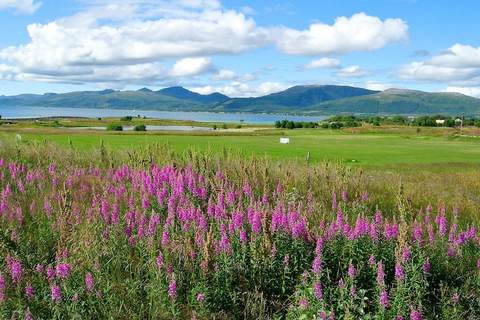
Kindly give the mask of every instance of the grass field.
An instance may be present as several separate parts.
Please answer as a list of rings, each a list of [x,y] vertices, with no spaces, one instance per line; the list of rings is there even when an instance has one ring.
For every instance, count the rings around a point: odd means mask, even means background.
[[[291,144],[283,145],[278,142],[281,131],[270,130],[242,133],[191,134],[181,133],[160,134],[154,133],[141,134],[129,133],[112,133],[93,131],[79,133],[61,129],[39,130],[21,130],[22,141],[49,141],[65,146],[72,144],[74,148],[85,149],[98,147],[103,142],[107,148],[116,149],[133,149],[155,143],[164,143],[169,145],[176,151],[180,151],[190,148],[201,150],[220,151],[224,149],[231,149],[245,155],[267,156],[276,159],[294,159],[305,161],[309,152],[311,161],[332,160],[366,167],[393,166],[406,167],[413,165],[423,165],[427,169],[435,171],[436,167],[427,166],[433,164],[443,164],[442,171],[447,163],[455,167],[468,167],[480,165],[480,138],[456,138],[449,136],[443,136],[377,133],[350,133],[333,131],[300,129],[283,132],[290,138]],[[15,134],[11,132],[2,132],[0,136],[4,139],[14,139]]]

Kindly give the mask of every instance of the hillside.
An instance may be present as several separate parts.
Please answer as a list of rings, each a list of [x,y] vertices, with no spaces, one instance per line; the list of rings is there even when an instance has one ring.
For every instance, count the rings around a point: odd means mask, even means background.
[[[311,112],[325,114],[351,113],[362,114],[435,114],[480,116],[480,100],[472,97],[456,93],[433,93],[411,90],[390,89],[372,95],[346,98],[323,102],[312,106],[309,108]]]
[[[237,98],[231,99],[215,107],[217,110],[228,111],[272,112],[276,112],[280,111],[289,112],[295,111],[300,112],[305,110],[318,103],[343,98],[369,95],[379,92],[365,89],[346,86],[324,85],[320,86],[316,85],[310,85],[308,86],[295,86],[281,92],[255,98]]]
[[[191,111],[204,110],[210,107],[215,103],[229,98],[219,94],[203,95],[185,90],[191,94],[184,97],[176,97],[168,93],[165,94],[160,91],[155,92],[145,88],[135,91],[117,91],[113,90],[73,92],[61,94],[49,93],[41,95],[0,96],[0,106],[29,106],[46,107],[97,108],[139,109],[149,110],[187,110]],[[219,99],[219,95],[226,98]]]
[[[480,99],[475,98],[456,93],[431,93],[413,90],[391,89],[382,92],[347,86],[324,85],[322,86],[295,86],[281,92],[253,98],[230,98],[220,93],[215,93],[204,95],[188,90],[182,87],[171,87],[156,91],[145,88],[135,91],[117,91],[113,90],[72,92],[63,94],[47,93],[42,95],[28,94],[13,96],[0,96],[0,107],[19,107],[23,106],[38,107],[104,108],[173,111],[203,111],[277,113],[318,114],[329,115],[342,113],[355,114],[434,114],[480,116]]]
[[[218,93],[214,93],[206,95],[198,94],[200,93],[193,92],[182,87],[177,86],[175,87],[171,87],[160,90],[156,92],[167,96],[172,97],[183,100],[187,100],[198,103],[207,104],[212,104],[224,102],[230,98],[228,96]]]

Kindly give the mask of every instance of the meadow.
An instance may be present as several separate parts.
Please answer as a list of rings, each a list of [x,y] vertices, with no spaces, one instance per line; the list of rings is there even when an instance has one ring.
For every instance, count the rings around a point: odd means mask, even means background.
[[[337,131],[325,130],[293,130],[283,132],[266,128],[240,131],[229,130],[197,134],[172,133],[145,133],[73,132],[51,127],[24,128],[2,129],[0,138],[0,311],[3,318],[26,319],[102,318],[125,319],[478,319],[480,315],[480,242],[477,228],[480,182],[477,138],[449,130],[423,130],[391,128],[367,128]],[[277,139],[285,134],[291,137],[291,145],[280,145]]]

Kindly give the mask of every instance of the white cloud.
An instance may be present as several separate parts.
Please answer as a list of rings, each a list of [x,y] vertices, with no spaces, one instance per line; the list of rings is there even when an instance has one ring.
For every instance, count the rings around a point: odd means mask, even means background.
[[[321,23],[317,23],[310,25],[309,29],[300,31],[288,28],[279,29],[278,36],[276,40],[279,49],[286,54],[298,55],[341,54],[356,51],[367,51],[379,49],[390,43],[394,42],[405,41],[408,37],[408,26],[405,21],[398,19],[387,19],[383,21],[377,17],[369,16],[364,13],[357,13],[350,17],[338,17],[333,25],[329,25]]]
[[[36,12],[41,6],[43,2],[32,0],[0,0],[0,10],[10,9],[15,10],[15,12],[22,14],[32,14]]]
[[[309,69],[328,68],[336,68],[340,66],[340,61],[339,59],[324,57],[310,62],[304,66],[305,69]]]
[[[237,74],[234,71],[226,69],[220,69],[213,77],[213,79],[218,81],[233,80],[237,78]]]
[[[370,75],[370,72],[364,69],[357,65],[353,65],[351,66],[345,67],[341,69],[336,72],[336,75],[340,77],[348,77],[357,78],[364,77]]]
[[[377,82],[375,81],[367,81],[365,84],[365,88],[370,90],[379,91],[384,91],[393,87],[391,84]]]
[[[169,74],[174,77],[183,77],[199,75],[199,74],[204,73],[212,69],[212,65],[210,59],[203,57],[198,58],[185,58],[180,60],[176,62],[170,71]]]
[[[112,0],[77,0],[83,4],[82,10],[73,15],[48,22],[30,24],[27,28],[29,39],[27,43],[0,49],[0,64],[9,67],[0,69],[0,79],[76,83],[109,83],[122,81],[126,84],[150,85],[177,81],[179,76],[185,78],[216,70],[211,60],[217,55],[234,55],[261,47],[277,45],[280,50],[288,54],[329,54],[378,49],[389,43],[406,39],[408,26],[400,19],[383,20],[360,13],[349,18],[343,17],[337,19],[333,25],[313,24],[309,30],[301,31],[283,27],[259,27],[253,18],[239,11],[225,9],[218,0],[125,0],[120,2]],[[258,75],[249,73],[242,75],[222,68],[212,79],[222,81],[248,82],[256,79]],[[339,67],[337,58],[324,58],[313,61],[308,67]],[[245,88],[241,90],[241,85],[229,85],[239,92],[257,93],[260,89]],[[29,3],[39,5],[39,1],[22,0],[14,3]],[[12,0],[0,0],[0,4],[13,3]],[[170,70],[162,66],[175,63]]]
[[[213,75],[212,79],[216,81],[233,81],[233,80],[241,82],[248,82],[257,79],[257,76],[254,74],[248,73],[240,75],[235,72],[235,71],[227,69],[219,69],[215,75]]]
[[[456,44],[439,54],[434,56],[430,60],[413,62],[400,68],[400,77],[406,79],[410,79],[422,81],[444,82],[452,84],[463,85],[480,85],[480,47],[476,48],[468,45]]]
[[[95,75],[108,67],[134,66],[160,62],[171,59],[201,59],[179,61],[170,74],[175,77],[194,75],[202,72],[207,67],[205,57],[217,54],[234,54],[264,45],[268,37],[266,30],[257,27],[254,21],[235,11],[218,9],[218,1],[185,0],[181,2],[174,2],[177,11],[169,11],[167,18],[162,12],[160,16],[139,19],[139,14],[151,15],[150,11],[146,12],[133,1],[128,1],[122,5],[111,4],[95,5],[73,16],[57,20],[44,24],[30,24],[27,29],[31,41],[24,45],[8,47],[0,51],[0,62],[18,68],[20,72],[15,76],[19,79],[29,78],[43,81],[56,75],[59,81],[81,80],[79,75],[83,74],[86,82],[96,79]],[[117,20],[112,24],[107,21]]]
[[[288,88],[288,86],[284,84],[276,82],[264,82],[257,85],[252,85],[245,83],[236,81],[224,86],[210,86],[212,85],[191,88],[191,90],[202,94],[209,94],[215,92],[219,92],[231,97],[256,97],[265,95],[277,92],[284,90]]]
[[[478,98],[480,98],[480,87],[460,87],[450,86],[445,89],[446,92],[452,92],[459,93],[470,96]]]
[[[433,65],[428,62],[414,62],[410,64],[405,66],[400,69],[400,74],[401,78],[406,79],[410,79],[424,81],[446,82],[455,81],[460,81],[472,78],[480,74],[480,70],[473,68],[458,68],[447,66]]]

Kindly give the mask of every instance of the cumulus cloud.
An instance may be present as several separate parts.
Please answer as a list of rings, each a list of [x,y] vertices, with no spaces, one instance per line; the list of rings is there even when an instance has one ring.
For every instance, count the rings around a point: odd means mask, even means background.
[[[379,49],[390,43],[394,42],[405,41],[408,37],[408,26],[405,21],[398,19],[387,19],[383,21],[379,17],[370,16],[364,13],[357,13],[350,17],[340,17],[336,19],[333,25],[321,23],[311,24],[308,30],[298,30],[287,28],[280,29],[276,41],[279,48],[283,53],[294,55],[310,55],[333,54],[339,54],[357,51],[369,51]]]
[[[233,80],[237,78],[238,77],[236,73],[234,71],[226,69],[220,69],[222,70],[218,70],[218,71],[213,77],[213,79],[218,81]]]
[[[335,68],[340,67],[340,60],[335,58],[324,57],[310,62],[303,67],[306,69],[310,69],[329,68]]]
[[[0,10],[10,9],[13,10],[18,13],[23,14],[32,14],[36,12],[41,6],[43,2],[32,0],[0,0]]]
[[[211,72],[217,72],[212,78],[219,81],[249,82],[257,78],[257,74],[247,74],[239,75],[232,71],[224,69],[217,70],[212,61],[215,55],[233,55],[267,46],[277,46],[283,53],[298,55],[336,54],[378,49],[390,43],[407,39],[408,25],[401,19],[388,19],[384,20],[361,13],[348,17],[338,18],[333,25],[313,23],[308,30],[297,30],[285,27],[268,27],[258,26],[253,18],[243,13],[254,14],[245,7],[240,11],[225,9],[218,0],[127,0],[120,2],[112,0],[77,0],[83,4],[82,10],[71,16],[61,18],[45,23],[30,24],[27,28],[29,39],[27,43],[0,49],[0,79],[77,83],[109,83],[122,81],[126,84],[152,85],[166,83]],[[308,68],[327,68],[339,67],[339,60],[332,58],[322,58],[309,63]],[[38,9],[40,2],[33,0],[0,0],[0,7],[14,3],[25,11],[28,6],[19,4],[28,4]],[[237,84],[232,86],[239,92],[257,93],[261,88],[254,90],[247,85],[242,91]],[[361,76],[361,70],[347,70],[339,73]]]
[[[224,86],[210,86],[212,85],[195,87],[191,88],[191,90],[202,94],[209,94],[215,92],[219,92],[231,97],[256,97],[265,95],[281,91],[286,89],[289,87],[287,85],[282,83],[276,82],[263,82],[259,84],[255,84],[253,85],[241,82],[236,81]]]
[[[210,59],[203,57],[198,58],[185,58],[180,60],[176,62],[170,71],[169,74],[174,77],[184,77],[198,75],[202,73],[212,70],[212,65]]]
[[[218,8],[219,3],[215,1],[186,0],[179,2],[174,2],[179,13],[170,12],[166,18],[163,14],[155,18],[139,20],[134,14],[139,14],[143,8],[132,2],[126,1],[125,5],[106,4],[102,7],[97,4],[73,16],[57,20],[44,24],[30,24],[27,29],[31,41],[24,45],[8,47],[0,51],[0,60],[9,65],[18,67],[21,71],[17,78],[25,78],[25,74],[41,80],[54,74],[68,81],[72,78],[79,80],[82,73],[86,82],[97,78],[93,75],[111,67],[143,65],[149,63],[156,63],[170,59],[191,59],[178,61],[169,74],[176,77],[194,75],[202,72],[208,67],[206,57],[217,54],[234,54],[264,45],[267,37],[266,31],[257,27],[254,21],[237,12]],[[115,23],[104,23],[105,19],[118,21]]]
[[[445,89],[446,93],[447,92],[461,93],[462,94],[478,98],[480,98],[480,87],[460,87],[450,86]]]
[[[425,61],[415,61],[400,68],[400,76],[405,79],[424,81],[444,82],[452,84],[463,85],[480,85],[480,47],[474,47],[469,45],[455,44],[443,52],[434,56],[430,59]]]
[[[337,71],[336,74],[337,76],[347,78],[345,77],[356,78],[364,77],[370,75],[370,72],[364,69],[357,65],[353,65],[351,66],[345,67]]]
[[[384,91],[388,89],[393,87],[391,84],[378,82],[374,81],[367,81],[365,84],[365,88],[371,90],[380,91]]]

